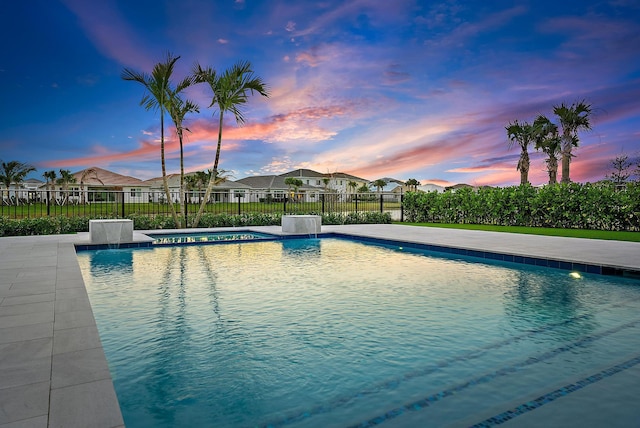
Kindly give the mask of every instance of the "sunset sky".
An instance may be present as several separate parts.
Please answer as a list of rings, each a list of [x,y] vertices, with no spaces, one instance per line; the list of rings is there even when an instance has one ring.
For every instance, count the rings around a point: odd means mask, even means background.
[[[222,71],[239,61],[248,60],[270,89],[269,99],[254,95],[246,109],[246,125],[238,127],[230,114],[223,128],[223,148],[220,167],[229,172],[231,179],[308,168],[324,173],[345,172],[370,180],[386,177],[440,184],[517,185],[519,147],[509,148],[504,127],[512,120],[531,121],[540,113],[553,118],[553,105],[584,100],[593,106],[592,131],[580,133],[580,143],[570,168],[573,181],[598,181],[611,171],[610,160],[622,154],[640,158],[640,4],[639,0],[583,1],[514,1],[326,0],[166,0],[37,0],[26,2],[8,0],[0,13],[1,52],[0,59],[0,160],[29,162],[39,170],[29,176],[41,179],[43,171],[62,168],[75,172],[92,165],[144,179],[160,176],[159,115],[138,105],[145,91],[141,84],[121,80],[124,67],[146,73],[169,52],[180,56],[175,73],[175,83],[189,73],[196,61]],[[187,118],[186,171],[205,170],[212,166],[217,135],[217,110],[208,109],[212,95],[204,84],[189,89],[188,96],[201,106],[201,113]],[[535,185],[547,182],[543,155],[531,148],[530,182]],[[179,171],[177,142],[167,117],[167,167],[170,173]]]

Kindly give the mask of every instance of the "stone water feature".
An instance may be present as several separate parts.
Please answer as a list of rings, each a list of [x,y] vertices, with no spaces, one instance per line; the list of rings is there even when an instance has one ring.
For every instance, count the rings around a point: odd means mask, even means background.
[[[284,215],[281,220],[282,228],[282,232],[285,233],[304,234],[315,235],[321,232],[322,217],[318,215]]]
[[[117,246],[121,243],[129,242],[133,242],[133,221],[128,219],[103,219],[99,220],[89,220],[89,234],[91,244],[106,244],[110,246]]]

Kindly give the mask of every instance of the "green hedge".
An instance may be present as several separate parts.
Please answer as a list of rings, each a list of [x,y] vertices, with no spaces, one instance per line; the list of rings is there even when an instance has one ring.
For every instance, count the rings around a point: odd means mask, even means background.
[[[50,217],[30,218],[15,220],[0,216],[0,236],[18,236],[62,234],[88,231],[90,217]],[[250,213],[238,215],[204,213],[198,226],[203,228],[224,227],[257,226],[281,225],[281,214]],[[392,220],[389,213],[365,212],[346,214],[323,214],[323,224],[331,225],[340,224],[380,223],[390,224]],[[176,227],[172,216],[151,216],[132,214],[128,218],[133,220],[135,230],[172,229]]]
[[[404,195],[403,203],[404,217],[410,222],[487,224],[494,225],[588,229],[626,231],[640,231],[640,183],[629,183],[623,188],[619,188],[609,183],[570,183],[535,188],[529,185],[500,188],[481,188],[477,190],[463,188],[453,192],[435,193],[410,192]]]

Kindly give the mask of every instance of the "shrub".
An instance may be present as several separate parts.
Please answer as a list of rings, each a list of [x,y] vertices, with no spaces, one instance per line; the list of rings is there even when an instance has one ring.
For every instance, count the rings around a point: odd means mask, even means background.
[[[529,185],[500,188],[483,188],[476,190],[465,188],[452,192],[439,193],[435,192],[423,193],[408,192],[403,198],[404,215],[408,222],[470,223],[513,226],[547,227],[636,231],[640,230],[640,183],[628,183],[624,189],[619,189],[610,183],[574,183],[545,186],[538,189]]]

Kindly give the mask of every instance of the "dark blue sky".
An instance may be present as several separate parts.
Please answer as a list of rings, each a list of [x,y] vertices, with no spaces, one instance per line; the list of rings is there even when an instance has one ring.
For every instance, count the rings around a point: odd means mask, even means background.
[[[45,170],[64,168],[73,172],[93,165],[145,179],[160,175],[158,115],[138,106],[144,91],[141,85],[120,79],[124,67],[147,72],[169,51],[180,56],[175,82],[185,76],[196,62],[222,70],[241,60],[249,60],[270,88],[270,99],[254,98],[246,110],[247,123],[240,128],[230,119],[224,127],[221,166],[237,179],[250,175],[278,173],[304,167],[323,172],[347,172],[372,180],[386,176],[402,179],[415,178],[423,182],[507,185],[520,183],[516,168],[519,148],[509,150],[504,126],[514,119],[532,121],[540,112],[553,119],[553,105],[584,100],[593,105],[592,131],[581,134],[570,174],[574,181],[598,181],[610,170],[609,161],[620,154],[640,155],[640,3],[636,1],[463,1],[433,2],[409,0],[299,1],[95,1],[76,0],[43,0],[28,2],[6,1],[0,13],[1,50],[0,61],[1,120],[0,159],[34,163],[39,179]],[[190,88],[188,95],[202,105],[201,114],[188,118],[189,134],[186,143],[187,171],[211,168],[218,128],[206,86]],[[531,183],[546,183],[543,157],[532,149]],[[177,143],[168,142],[168,170],[178,172]]]

